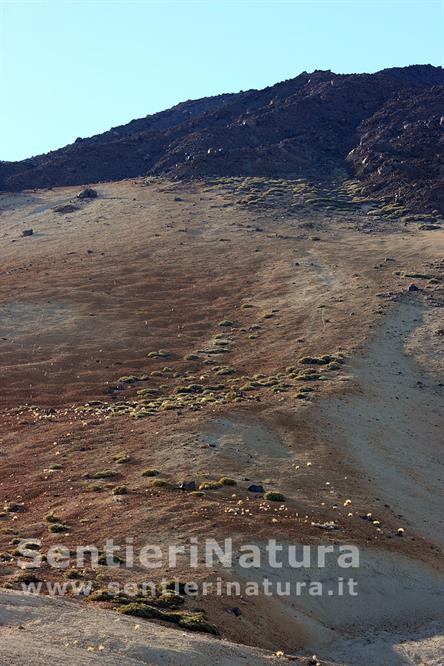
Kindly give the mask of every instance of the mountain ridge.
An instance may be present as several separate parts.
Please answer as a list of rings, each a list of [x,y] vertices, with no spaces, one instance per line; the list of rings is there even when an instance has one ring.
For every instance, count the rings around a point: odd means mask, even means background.
[[[413,65],[407,67],[386,69],[372,74],[336,74],[328,70],[307,72],[260,90],[251,90],[186,101],[158,113],[134,120],[88,138],[80,138],[63,148],[17,162],[0,162],[0,189],[9,190],[82,184],[107,180],[118,180],[147,175],[162,175],[180,179],[221,176],[268,176],[290,178],[303,176],[315,180],[358,177],[366,194],[409,204],[413,208],[443,210],[444,167],[440,150],[443,126],[441,112],[444,89],[444,69],[430,65]],[[418,142],[424,141],[424,150],[418,152]]]

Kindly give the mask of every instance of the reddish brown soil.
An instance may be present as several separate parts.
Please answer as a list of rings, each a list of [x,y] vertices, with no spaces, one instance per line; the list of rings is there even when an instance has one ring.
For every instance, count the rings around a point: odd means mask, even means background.
[[[362,352],[399,294],[405,293],[408,282],[393,271],[426,270],[442,255],[442,232],[422,232],[395,222],[384,231],[361,233],[357,220],[335,212],[321,219],[316,211],[312,215],[320,241],[313,241],[313,231],[298,226],[306,217],[289,216],[278,207],[248,211],[223,190],[197,183],[192,187],[165,181],[150,185],[128,182],[98,185],[99,197],[72,214],[54,214],[53,206],[74,196],[75,188],[2,196],[2,265],[0,295],[3,316],[0,360],[4,382],[0,428],[1,492],[4,501],[24,502],[24,511],[1,517],[0,550],[11,553],[13,537],[42,537],[45,547],[53,543],[77,544],[134,538],[136,547],[145,543],[185,543],[190,536],[232,537],[238,542],[269,537],[301,543],[352,541],[435,561],[435,549],[414,533],[396,539],[399,518],[368,489],[365,470],[357,470],[319,431],[324,398],[356,391],[349,365]],[[167,393],[186,382],[185,371],[211,376],[211,368],[183,356],[210,344],[224,319],[234,320],[232,352],[220,361],[243,375],[275,375],[305,356],[342,351],[346,359],[343,369],[324,382],[313,382],[315,391],[309,401],[296,398],[297,387],[280,394],[266,388],[235,403],[209,404],[190,409],[166,411],[145,419],[76,413],[73,409],[93,399],[113,401],[105,392],[123,375],[172,368],[154,382],[167,385]],[[301,647],[301,642],[281,620],[265,621],[262,600],[243,605],[241,619],[223,611],[233,600],[201,600],[210,617],[230,639],[273,649]],[[275,434],[289,455],[272,463],[253,454],[247,466],[237,455],[213,452],[204,435],[213,418],[232,417],[263,424]],[[239,485],[194,496],[178,490],[178,482],[186,477],[200,482],[225,475],[236,478]],[[246,477],[286,493],[285,510],[250,496]],[[118,478],[99,482],[102,492],[88,492],[86,474],[109,468],[118,469]],[[44,516],[53,510],[70,527],[69,534],[50,534]],[[140,474],[146,467],[158,468],[168,485],[156,489]],[[422,297],[430,305],[443,296],[439,285],[425,285]],[[381,533],[359,516],[371,510],[385,526]],[[342,530],[329,533],[311,523],[337,520]],[[117,574],[119,579],[139,580],[147,574],[141,568]],[[172,353],[168,359],[148,359],[147,353],[162,348]],[[131,492],[120,498],[112,497],[111,488],[125,483]],[[128,464],[116,465],[112,457],[123,450],[131,456]],[[3,562],[4,582],[17,571],[13,562]],[[248,338],[250,325],[261,324],[258,338]],[[21,228],[34,227],[35,236],[20,239]],[[192,573],[193,580],[215,575],[205,569]],[[251,509],[249,514],[226,512],[239,506]],[[353,518],[343,502],[353,496]],[[191,575],[185,564],[177,572],[180,578]],[[117,397],[135,396],[135,389],[128,388]],[[102,580],[116,578],[103,567]],[[259,621],[263,630],[250,633]],[[272,319],[263,317],[275,309]]]

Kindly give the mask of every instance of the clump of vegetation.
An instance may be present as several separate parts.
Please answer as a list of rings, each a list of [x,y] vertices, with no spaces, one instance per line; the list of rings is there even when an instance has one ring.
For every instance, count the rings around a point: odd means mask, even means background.
[[[181,403],[171,400],[164,400],[160,405],[160,409],[166,411],[177,409],[181,407]]]
[[[24,511],[24,504],[22,503],[10,502],[6,502],[3,507],[4,512],[7,513],[16,513]]]
[[[338,355],[326,354],[320,357],[313,357],[309,356],[303,357],[299,359],[299,363],[305,365],[326,365],[332,362],[340,363],[340,364],[344,363],[343,357]]]
[[[100,589],[91,593],[87,598],[88,601],[95,601],[106,602],[111,601],[115,599],[115,596],[106,589]]]
[[[40,580],[34,573],[30,572],[24,572],[19,574],[18,574],[14,577],[13,582],[19,584],[29,584],[38,583],[41,581]]]
[[[283,502],[287,499],[286,498],[282,493],[274,491],[269,491],[264,494],[264,500],[271,501],[279,502]]]
[[[235,479],[228,477],[224,477],[226,476],[219,478],[219,483],[223,486],[233,486],[237,485],[237,483]]]
[[[85,490],[88,492],[100,492],[103,490],[103,486],[101,486],[98,484],[88,484],[85,486]]]
[[[63,465],[59,463],[55,463],[51,465],[50,464],[49,471],[58,471],[63,469]]]
[[[231,375],[236,373],[236,369],[227,366],[223,366],[221,367],[215,368],[215,374],[219,376]]]
[[[229,345],[230,341],[228,339],[222,338],[217,338],[216,340],[215,338],[214,344],[217,346],[224,346]],[[217,350],[220,351],[222,350]]]
[[[160,349],[161,350],[153,351],[149,352],[147,356],[150,358],[167,358],[171,356],[170,352],[166,350]]]
[[[68,525],[61,523],[50,523],[48,527],[49,532],[53,533],[57,533],[66,532],[70,530],[70,528]]]
[[[129,454],[125,452],[121,452],[119,453],[114,455],[112,460],[118,464],[124,464],[128,462],[129,462],[130,458]]]
[[[191,353],[184,356],[184,359],[188,361],[194,361],[199,360],[200,357],[196,354]]]
[[[246,392],[248,392],[254,390],[259,387],[259,384],[255,382],[246,382],[240,386],[240,390]]]
[[[205,620],[203,613],[193,613],[191,614],[183,614],[179,622],[179,626],[180,626],[191,631],[199,631],[211,634],[217,636],[221,635],[216,625]]]
[[[144,396],[154,396],[158,394],[159,393],[159,389],[152,387],[148,388],[144,388],[137,391],[137,395]]]
[[[249,303],[245,303],[243,304],[242,304],[241,308],[244,309],[249,309],[254,308],[254,305],[253,305]]]
[[[143,381],[147,381],[149,379],[149,375],[144,374],[142,375],[126,375],[119,378],[119,383],[126,383],[130,384]]]
[[[61,523],[61,519],[56,515],[55,516],[54,512],[49,512],[45,517],[45,521],[49,523]]]
[[[308,371],[310,372],[301,372],[296,376],[295,377],[296,380],[301,381],[313,381],[320,380],[322,379],[322,375],[318,373],[312,372]]]
[[[219,324],[220,327],[232,327],[234,324],[234,322],[230,320],[226,319],[227,320],[222,320]]]
[[[114,470],[108,469],[106,470],[101,470],[89,475],[89,478],[96,479],[101,479],[114,478],[118,476],[118,472]]]
[[[151,482],[151,486],[154,487],[163,487],[167,485],[167,481],[163,479],[157,478],[156,478]]]
[[[128,494],[129,490],[127,486],[125,485],[120,485],[113,488],[112,493],[114,495],[123,495]]]
[[[123,564],[124,562],[118,555],[108,552],[104,551],[100,553],[97,561],[99,565],[104,566],[116,566],[119,564]]]
[[[219,489],[223,487],[224,484],[219,480],[220,481],[208,481],[204,482],[199,485],[199,491],[206,490]]]
[[[184,598],[180,595],[175,593],[174,590],[167,590],[155,598],[155,604],[161,607],[168,608],[176,608],[184,603]]]
[[[326,368],[325,366],[325,371],[333,371],[340,370],[341,368],[341,364],[336,361],[332,361],[331,363],[327,364]]]
[[[158,587],[162,593],[165,591],[172,591],[180,595],[186,595],[186,583],[181,581],[178,579],[171,579],[163,583]]]
[[[180,386],[176,388],[176,393],[179,394],[191,394],[202,393],[204,390],[204,386],[200,384],[190,384],[187,386]]]
[[[142,476],[147,477],[155,477],[159,475],[160,473],[157,469],[149,468],[148,468],[144,470],[143,469]]]
[[[156,619],[176,623],[183,628],[194,631],[201,631],[215,635],[219,635],[219,631],[215,625],[210,623],[205,620],[203,613],[199,612],[192,613],[164,611],[152,605],[144,603],[132,603],[121,606],[117,611],[123,614],[139,617],[146,619]]]

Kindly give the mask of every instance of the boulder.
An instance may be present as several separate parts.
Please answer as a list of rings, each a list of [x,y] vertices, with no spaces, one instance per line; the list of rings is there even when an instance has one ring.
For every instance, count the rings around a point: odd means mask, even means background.
[[[190,492],[191,491],[195,491],[196,489],[196,485],[195,481],[191,480],[193,481],[184,481],[180,484],[179,488],[182,490]]]
[[[97,195],[98,197],[97,191],[92,188],[86,188],[82,190],[81,190],[77,196],[79,199],[92,198],[97,198]]]
[[[257,493],[263,493],[265,492],[264,487],[260,484],[252,484],[248,487],[248,491],[250,492]]]

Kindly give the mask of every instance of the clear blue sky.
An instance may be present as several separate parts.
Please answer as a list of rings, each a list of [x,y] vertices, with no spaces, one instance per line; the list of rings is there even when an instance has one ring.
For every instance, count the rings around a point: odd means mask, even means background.
[[[339,73],[374,71],[387,67],[420,63],[443,64],[443,0],[365,0],[257,1],[239,0],[161,1],[40,1],[0,0],[0,159],[17,160],[56,148],[71,142],[78,136],[87,136],[166,108],[183,100],[221,93],[262,87],[313,69],[331,69]]]

